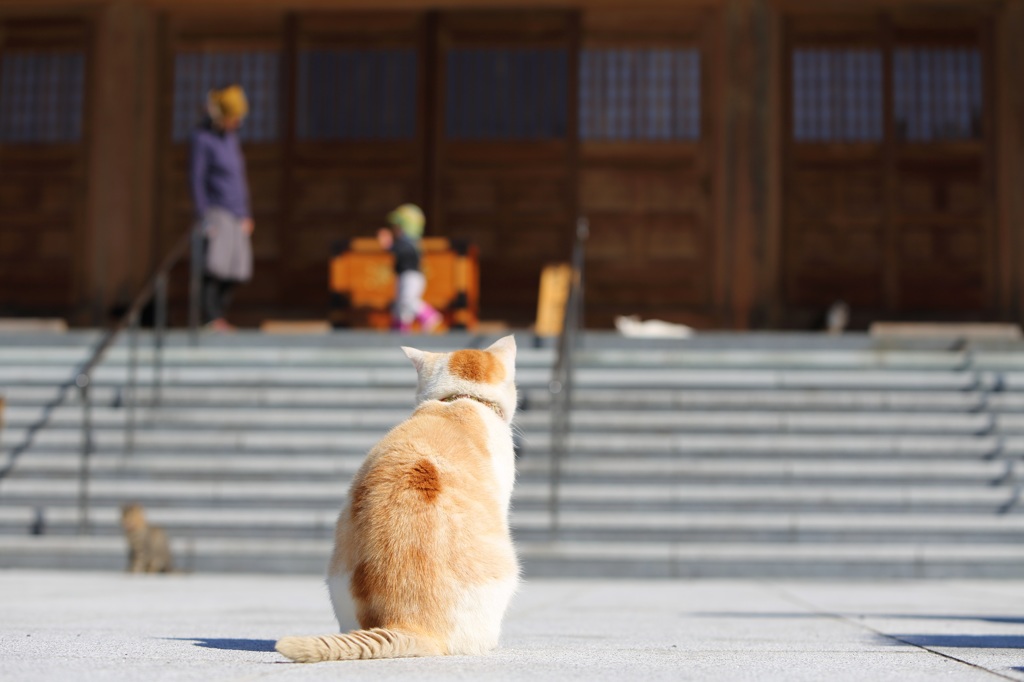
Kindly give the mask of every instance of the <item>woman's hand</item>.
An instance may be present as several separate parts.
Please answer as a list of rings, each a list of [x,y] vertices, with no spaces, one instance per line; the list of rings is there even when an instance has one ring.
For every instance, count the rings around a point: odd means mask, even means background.
[[[382,248],[386,250],[390,249],[393,243],[393,235],[391,229],[384,227],[386,228],[380,228],[377,233],[377,239]]]
[[[252,218],[244,218],[241,224],[243,230],[247,236],[252,236],[254,229],[254,222]]]

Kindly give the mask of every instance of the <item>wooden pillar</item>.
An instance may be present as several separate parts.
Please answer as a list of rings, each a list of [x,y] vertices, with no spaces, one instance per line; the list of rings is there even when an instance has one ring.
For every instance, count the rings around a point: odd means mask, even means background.
[[[1020,322],[1024,319],[1024,95],[1021,91],[1019,80],[1024,67],[1024,45],[1020,42],[1024,32],[1024,0],[1010,0],[1003,5],[995,23],[994,81],[996,109],[996,190],[998,219],[997,226],[997,252],[1006,254],[999,264],[1005,283],[1000,282],[999,292],[1008,291],[999,300],[1000,313],[1009,319]]]
[[[114,308],[126,305],[137,292],[154,266],[153,246],[155,235],[153,202],[154,180],[155,109],[157,76],[156,61],[157,23],[154,14],[147,8],[125,0],[120,0],[100,7],[96,14],[89,84],[90,90],[88,186],[88,200],[83,281],[80,323],[106,325]]]
[[[772,214],[778,207],[772,196],[776,184],[771,179],[778,172],[769,166],[777,159],[773,151],[776,85],[775,32],[773,14],[767,0],[728,0],[725,13],[725,65],[723,158],[725,166],[720,267],[725,279],[720,323],[724,327],[739,329],[767,325],[769,312],[777,294],[772,273],[773,254],[777,246],[777,221]]]

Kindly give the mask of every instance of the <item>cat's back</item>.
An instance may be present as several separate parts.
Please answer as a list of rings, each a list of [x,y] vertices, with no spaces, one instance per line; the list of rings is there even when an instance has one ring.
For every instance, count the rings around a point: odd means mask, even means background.
[[[492,432],[496,429],[468,400],[445,403],[432,401],[422,404],[411,417],[391,431],[371,452],[364,468],[353,484],[353,512],[367,511],[365,503],[376,501],[375,507],[382,507],[388,500],[408,505],[445,507],[461,502],[472,502],[482,507],[500,507],[500,492],[496,474],[495,461],[510,456],[501,446],[502,438]]]
[[[404,613],[415,612],[433,603],[447,603],[457,599],[456,585],[483,584],[501,575],[512,581],[519,571],[507,523],[507,509],[491,466],[485,426],[472,404],[423,404],[411,418],[394,429],[375,447],[351,486],[348,512],[340,518],[332,573],[346,566],[352,573],[351,594],[364,605],[360,623],[365,627],[390,623]]]

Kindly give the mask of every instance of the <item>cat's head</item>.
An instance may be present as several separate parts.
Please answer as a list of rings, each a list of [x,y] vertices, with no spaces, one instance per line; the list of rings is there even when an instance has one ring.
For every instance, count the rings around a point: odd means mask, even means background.
[[[143,507],[140,503],[135,502],[131,503],[127,503],[122,506],[122,526],[125,531],[130,532],[144,528],[147,524]]]
[[[428,352],[408,347],[402,348],[416,368],[418,376],[417,404],[430,400],[443,400],[461,396],[469,396],[494,405],[506,422],[511,422],[515,411],[517,396],[514,380],[516,348],[514,337],[510,335],[499,340],[484,350],[461,350],[449,353]]]

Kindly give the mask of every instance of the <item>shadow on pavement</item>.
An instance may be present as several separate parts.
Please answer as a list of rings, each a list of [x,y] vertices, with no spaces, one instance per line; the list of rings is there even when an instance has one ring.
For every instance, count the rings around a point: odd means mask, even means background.
[[[830,613],[804,612],[698,612],[684,615],[689,616],[711,618],[776,618],[780,619],[801,618],[818,618],[840,616],[855,619],[871,618],[925,620],[976,621],[1010,624],[1024,624],[1024,617],[1014,616],[968,615],[920,614],[854,613],[850,612]]]
[[[1007,624],[1024,624],[1024,617],[1013,616],[920,614],[880,614],[784,612],[698,612],[687,615],[709,618],[754,618],[789,619],[843,617],[852,620],[860,620],[867,618],[923,620],[973,621]],[[1024,635],[988,634],[973,635],[943,634],[918,634],[878,633],[879,642],[890,643],[896,642],[927,648],[949,647],[954,648],[1000,649],[1024,649]]]
[[[245,651],[270,652],[275,651],[274,646],[277,640],[261,639],[206,638],[197,637],[193,638],[169,638],[179,641],[191,641],[197,646],[207,648],[224,650]]]
[[[956,648],[1001,649],[1024,649],[1024,635],[967,635],[945,634],[894,634],[887,636],[912,645],[931,648],[951,647]]]

